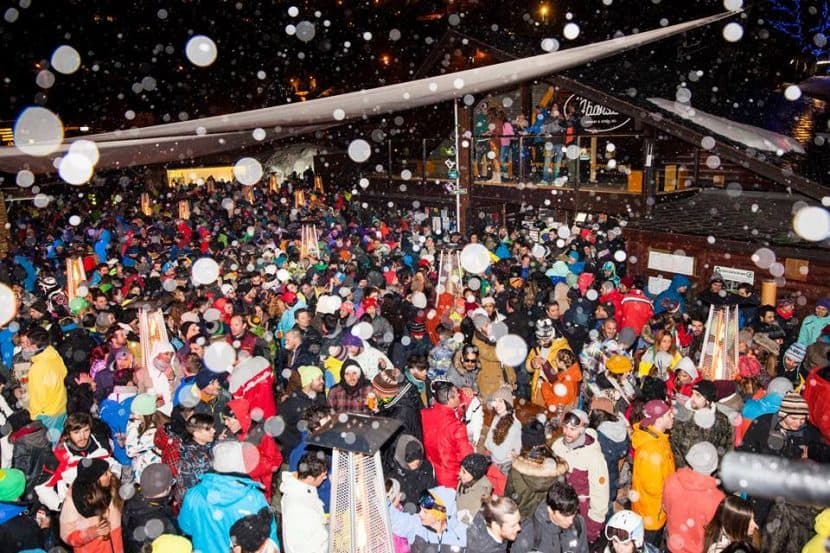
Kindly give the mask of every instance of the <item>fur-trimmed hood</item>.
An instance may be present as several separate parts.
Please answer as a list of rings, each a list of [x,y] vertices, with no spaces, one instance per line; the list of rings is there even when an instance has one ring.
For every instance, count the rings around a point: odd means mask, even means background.
[[[533,461],[522,455],[520,455],[513,460],[512,464],[512,468],[522,475],[538,478],[556,478],[567,473],[569,467],[566,461],[561,459],[547,458],[540,464]]]

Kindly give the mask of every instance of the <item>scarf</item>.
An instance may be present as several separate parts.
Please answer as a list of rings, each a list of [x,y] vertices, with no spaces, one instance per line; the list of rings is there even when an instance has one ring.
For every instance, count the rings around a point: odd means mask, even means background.
[[[583,431],[579,438],[570,443],[568,443],[563,440],[564,445],[570,450],[573,450],[581,447],[585,445],[586,437],[586,433]]]

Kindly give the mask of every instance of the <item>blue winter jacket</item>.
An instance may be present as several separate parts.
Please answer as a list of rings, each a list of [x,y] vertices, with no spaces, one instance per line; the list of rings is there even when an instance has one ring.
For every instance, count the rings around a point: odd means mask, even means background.
[[[684,286],[688,288],[691,284],[689,279],[685,276],[681,275],[675,275],[672,279],[669,288],[657,295],[653,301],[655,315],[662,313],[665,309],[662,304],[663,300],[670,300],[679,304],[679,308],[681,312],[686,312],[686,302],[685,295],[680,293],[678,289]]]
[[[131,395],[120,402],[107,398],[101,402],[100,411],[100,416],[110,429],[113,437],[113,456],[121,465],[131,465],[132,459],[127,455],[123,440],[118,439],[119,434],[124,438],[126,438],[127,425],[129,421],[131,413],[131,405],[136,395]]]
[[[766,414],[777,413],[783,400],[783,396],[779,394],[769,393],[758,399],[751,399],[746,401],[741,413],[742,417],[749,420],[754,420],[761,416]]]
[[[200,482],[186,493],[178,519],[179,526],[184,533],[192,537],[193,550],[202,553],[227,553],[230,549],[230,530],[233,524],[243,517],[256,513],[264,507],[268,507],[261,485],[246,477],[240,475],[209,472],[201,476]],[[279,545],[276,523],[272,521],[270,539]]]
[[[94,251],[98,258],[99,262],[106,262],[108,259],[108,250],[111,240],[111,234],[109,230],[103,229],[98,239],[94,245]]]
[[[16,255],[13,259],[15,264],[19,265],[26,273],[26,277],[22,284],[24,289],[28,292],[33,292],[37,279],[37,272],[30,258],[20,255]]]

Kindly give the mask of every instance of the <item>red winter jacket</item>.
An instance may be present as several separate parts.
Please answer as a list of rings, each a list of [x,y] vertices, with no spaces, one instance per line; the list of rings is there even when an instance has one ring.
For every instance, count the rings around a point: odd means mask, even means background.
[[[232,372],[229,383],[229,389],[234,399],[244,399],[249,402],[252,410],[260,409],[262,413],[260,420],[265,420],[277,414],[278,410],[274,397],[273,387],[274,381],[273,369],[267,359],[257,356],[248,359],[239,364]]]
[[[259,454],[256,465],[252,467],[246,466],[249,476],[254,480],[264,485],[266,498],[270,503],[272,492],[271,488],[273,473],[279,469],[283,461],[282,455],[273,438],[264,431],[262,425],[254,425],[250,414],[251,406],[245,399],[235,399],[228,402],[228,407],[232,410],[242,427],[236,437],[241,441],[255,445]]]
[[[806,381],[803,395],[808,404],[809,416],[810,420],[820,431],[825,440],[830,440],[830,381],[827,380],[830,375],[830,369],[826,368],[824,369],[815,369],[809,375]]]
[[[718,482],[715,478],[698,473],[687,467],[683,467],[666,479],[663,491],[663,504],[667,519],[666,523],[668,550],[672,553],[700,553],[703,549],[705,526],[711,521],[719,504],[726,495],[717,487]]]
[[[621,315],[622,309],[622,303],[623,296],[619,290],[615,288],[611,292],[604,294],[599,297],[599,302],[602,304],[610,303],[614,307],[615,313],[614,317],[618,319]]]
[[[620,328],[630,328],[639,336],[644,326],[646,325],[653,314],[653,304],[645,295],[642,291],[635,289],[631,289],[623,298],[621,302],[622,306],[621,310],[621,314],[617,316]]]
[[[433,465],[438,485],[456,489],[461,462],[465,456],[474,452],[467,436],[466,428],[450,407],[436,403],[433,407],[421,410],[421,416],[424,438],[424,446],[426,457]]]

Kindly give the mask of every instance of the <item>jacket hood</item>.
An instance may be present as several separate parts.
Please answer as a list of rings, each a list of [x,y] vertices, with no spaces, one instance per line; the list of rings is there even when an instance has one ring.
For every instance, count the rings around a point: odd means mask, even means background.
[[[14,444],[25,444],[34,447],[51,449],[51,444],[48,439],[46,428],[41,421],[33,421],[9,436],[9,441]]]
[[[14,503],[0,502],[0,524],[3,524],[25,512],[27,508],[25,505]]]
[[[663,440],[668,441],[668,434],[658,432],[655,430],[640,429],[640,423],[635,423],[632,438],[632,446],[635,450],[640,448],[649,442],[655,440]]]
[[[688,288],[691,284],[689,279],[683,275],[676,275],[671,279],[670,289],[677,292],[679,288],[684,287],[684,286]]]
[[[409,468],[405,460],[405,456],[406,448],[409,443],[418,443],[421,447],[421,451],[424,451],[423,444],[415,437],[409,434],[402,434],[398,439],[395,445],[394,452],[394,461],[403,469],[409,471]]]
[[[240,398],[229,401],[227,405],[231,410],[240,424],[242,433],[247,434],[252,424],[252,421],[250,413],[250,403],[246,400]]]
[[[294,494],[300,495],[306,493],[314,494],[312,495],[317,498],[317,489],[310,485],[299,480],[296,472],[283,471],[280,485],[280,489],[285,495]]]
[[[63,360],[57,350],[53,346],[49,345],[42,351],[32,356],[32,362],[40,362],[49,363],[58,361],[63,365]]]
[[[617,443],[621,443],[625,441],[628,435],[627,425],[621,417],[616,421],[607,421],[602,423],[598,426],[597,431],[610,440]]]
[[[557,478],[567,473],[569,468],[568,463],[561,459],[547,458],[540,464],[535,463],[524,456],[520,456],[513,460],[512,468],[515,470],[514,477],[522,481],[525,487],[535,492],[546,492],[550,487],[553,481]]]
[[[676,471],[676,477],[684,490],[695,491],[700,491],[713,490],[717,489],[717,480],[711,476],[701,474],[688,467],[684,467]]]
[[[448,517],[453,517],[457,514],[456,491],[450,488],[441,486],[437,486],[429,489],[431,493],[438,496],[444,504]]]
[[[207,496],[212,505],[222,510],[231,508],[236,502],[244,501],[248,492],[262,494],[263,490],[262,486],[249,478],[241,475],[231,474],[222,474],[211,472],[203,474],[198,485],[204,486],[208,489]]]

